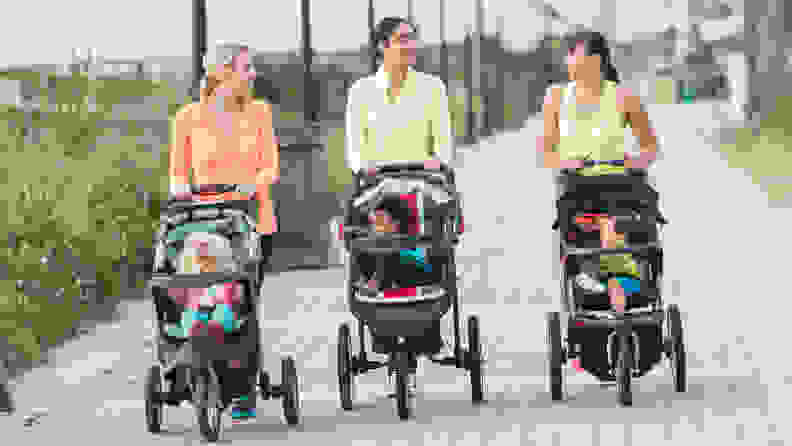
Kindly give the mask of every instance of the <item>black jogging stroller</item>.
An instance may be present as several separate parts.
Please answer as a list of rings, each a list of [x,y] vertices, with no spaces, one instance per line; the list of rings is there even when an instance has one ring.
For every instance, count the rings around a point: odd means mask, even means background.
[[[659,211],[657,194],[648,183],[645,171],[629,170],[627,175],[580,176],[573,170],[566,170],[560,175],[557,205],[558,217],[552,228],[560,233],[562,312],[548,312],[548,335],[550,390],[553,401],[564,399],[563,366],[570,359],[579,360],[579,367],[603,382],[616,382],[620,403],[625,406],[632,405],[631,380],[645,375],[666,357],[673,371],[675,390],[684,393],[686,384],[685,348],[679,307],[673,304],[664,308],[661,286],[663,268],[662,225],[668,224]],[[631,254],[638,264],[641,275],[640,291],[628,297],[627,306],[621,314],[611,310],[608,293],[593,294],[575,285],[573,278],[580,272],[583,259],[598,259],[602,255]],[[589,218],[592,214],[605,214],[614,218],[616,232],[626,234],[626,247],[619,249],[601,248],[599,234],[582,232],[577,225]],[[585,167],[601,164],[623,166],[625,161],[585,161]],[[566,337],[561,336],[561,314],[568,318]]]
[[[282,385],[270,385],[269,374],[261,369],[261,344],[258,313],[259,297],[263,274],[263,268],[259,242],[253,217],[255,201],[184,201],[170,200],[164,208],[160,220],[160,228],[155,239],[155,258],[153,274],[147,288],[153,300],[156,317],[155,332],[155,359],[147,374],[145,384],[145,411],[147,428],[150,433],[160,433],[164,405],[178,405],[186,401],[196,408],[198,425],[203,439],[215,442],[220,436],[223,412],[236,400],[245,397],[256,398],[259,393],[263,399],[281,398],[285,421],[291,426],[299,423],[300,400],[298,380],[294,359],[288,356],[282,359]],[[224,328],[221,341],[207,333],[174,334],[174,329],[182,326],[185,306],[172,298],[169,290],[208,289],[219,284],[236,284],[243,288],[241,301],[234,304],[236,316],[233,324]],[[236,271],[193,274],[177,274],[177,258],[185,247],[185,236],[195,232],[216,234],[230,241]],[[207,185],[192,189],[194,195],[214,195],[239,191],[239,185]],[[203,303],[195,313],[206,322],[218,306],[215,301]]]
[[[483,398],[482,356],[478,317],[472,315],[468,320],[468,347],[463,349],[460,337],[458,280],[454,252],[464,228],[460,207],[460,196],[456,189],[453,172],[445,167],[438,171],[427,171],[422,164],[406,163],[379,168],[374,175],[358,174],[353,199],[348,202],[343,228],[338,232],[345,240],[347,277],[346,292],[349,306],[358,323],[359,353],[353,354],[350,327],[345,323],[340,325],[338,337],[338,373],[340,400],[343,410],[352,410],[354,377],[386,366],[395,379],[395,394],[398,416],[404,420],[411,416],[407,381],[416,371],[418,358],[436,353],[440,347],[427,336],[449,309],[453,308],[454,338],[453,356],[446,358],[433,358],[432,362],[464,369],[470,374],[472,401],[478,404]],[[401,230],[397,233],[381,234],[369,229],[367,208],[355,206],[355,199],[385,180],[394,178],[417,180],[441,187],[451,198],[445,203],[437,203],[428,198],[418,207],[423,214],[422,220],[413,219],[409,226],[414,230]],[[357,284],[366,266],[359,261],[363,255],[372,260],[378,274],[388,266],[385,259],[404,250],[414,250],[418,248],[428,249],[427,264],[431,265],[433,271],[412,276],[406,281],[400,279],[398,288],[382,289],[375,295],[362,294]],[[366,328],[374,336],[373,351],[389,356],[386,362],[367,359],[365,336]],[[423,194],[418,191],[418,201]],[[404,195],[395,199],[407,199]]]

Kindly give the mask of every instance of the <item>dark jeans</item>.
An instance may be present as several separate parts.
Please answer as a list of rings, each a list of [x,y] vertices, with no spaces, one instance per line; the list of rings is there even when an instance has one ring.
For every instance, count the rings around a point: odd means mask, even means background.
[[[260,249],[262,260],[258,268],[258,276],[259,282],[263,281],[264,275],[268,269],[270,264],[270,259],[272,254],[273,246],[273,237],[270,233],[269,235],[261,235],[259,241],[260,245]]]
[[[0,383],[0,412],[9,413],[14,411],[13,403],[11,395],[7,385],[3,383]]]

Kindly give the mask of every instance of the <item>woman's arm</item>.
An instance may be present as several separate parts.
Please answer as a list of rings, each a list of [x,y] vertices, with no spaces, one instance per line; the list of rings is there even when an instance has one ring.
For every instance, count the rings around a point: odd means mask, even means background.
[[[626,167],[631,168],[635,168],[646,169],[656,158],[658,147],[656,135],[652,127],[647,113],[644,109],[639,97],[634,95],[628,90],[624,89],[620,89],[620,103],[627,120],[631,125],[637,136],[640,147],[640,155],[637,159],[626,154]]]
[[[551,86],[548,91],[544,99],[543,114],[544,134],[537,138],[537,150],[542,156],[544,167],[549,168],[560,168],[560,156],[558,152],[554,150],[559,141],[560,131],[559,133],[558,117],[560,98],[560,89]]]
[[[257,153],[256,180],[256,185],[261,185],[268,186],[279,180],[279,147],[274,132],[273,125],[272,108],[269,103],[262,101],[256,101],[256,112],[257,140],[256,149]]]
[[[359,97],[361,85],[359,80],[349,87],[345,115],[345,154],[347,165],[355,174],[361,169],[360,148],[365,142],[365,129],[362,125],[362,118],[360,110],[361,105]]]
[[[454,142],[451,129],[449,107],[449,100],[445,85],[440,79],[436,79],[437,85],[433,91],[433,95],[431,117],[432,146],[431,151],[439,161],[440,161],[449,167],[454,160]]]
[[[182,194],[188,194],[190,191],[190,172],[192,165],[192,160],[190,135],[192,130],[192,115],[194,108],[194,104],[188,104],[176,113],[171,122],[171,137],[169,167],[169,175],[171,194],[177,195]]]

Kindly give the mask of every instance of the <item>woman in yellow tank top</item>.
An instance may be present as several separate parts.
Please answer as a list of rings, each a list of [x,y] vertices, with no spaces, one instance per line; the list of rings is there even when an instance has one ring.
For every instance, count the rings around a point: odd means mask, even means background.
[[[595,32],[579,33],[572,38],[567,57],[568,72],[571,82],[563,87],[554,86],[547,93],[544,103],[544,135],[539,138],[538,150],[542,152],[545,168],[579,169],[581,175],[625,174],[628,168],[646,169],[656,156],[657,142],[647,114],[643,109],[640,99],[619,85],[618,74],[611,61],[607,42],[602,34]],[[608,291],[613,307],[618,311],[623,311],[627,296],[638,291],[640,274],[635,262],[630,255],[602,256],[599,270],[625,276],[609,280],[607,286],[594,279],[592,272],[584,271],[576,277],[576,283],[587,291],[598,293]],[[599,229],[603,247],[618,247],[624,245],[624,235],[615,232],[612,220],[604,216],[597,221],[591,229]],[[639,157],[634,157],[626,151],[626,132],[630,128],[637,137],[642,151]],[[612,161],[624,159],[624,167],[601,165],[584,168],[584,160]]]

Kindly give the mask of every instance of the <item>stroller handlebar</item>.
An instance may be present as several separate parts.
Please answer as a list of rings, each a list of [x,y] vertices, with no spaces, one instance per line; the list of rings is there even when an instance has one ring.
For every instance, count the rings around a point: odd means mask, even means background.
[[[191,185],[192,194],[207,195],[212,195],[239,191],[239,184],[203,184],[201,185]]]
[[[399,177],[397,176],[411,177],[432,178],[440,175],[444,177],[452,183],[454,183],[454,170],[442,163],[438,169],[427,169],[423,162],[407,162],[405,163],[396,163],[369,169],[363,168],[356,173],[356,179],[358,183],[375,180],[376,178],[387,177]],[[373,170],[374,174],[370,175],[368,170]]]
[[[622,167],[626,164],[624,160],[584,160],[583,163],[584,167],[592,167],[602,165],[615,166]]]
[[[170,195],[166,203],[165,209],[172,206],[184,206],[196,202],[196,196],[205,196],[220,195],[228,193],[242,192],[239,184],[203,184],[201,185],[190,185],[191,191],[189,194]]]

